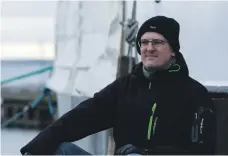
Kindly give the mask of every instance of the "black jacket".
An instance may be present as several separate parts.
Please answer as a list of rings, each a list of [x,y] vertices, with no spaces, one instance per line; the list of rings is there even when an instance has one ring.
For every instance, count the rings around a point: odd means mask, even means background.
[[[91,98],[83,102],[46,128],[40,133],[34,139],[21,149],[21,153],[29,152],[36,155],[47,154],[53,154],[61,142],[70,142],[78,140],[90,135],[113,127],[113,134],[117,149],[127,144],[132,144],[137,147],[144,149],[155,149],[159,147],[172,147],[176,150],[175,154],[186,152],[193,154],[209,153],[213,151],[215,128],[215,108],[206,88],[198,82],[189,76],[187,65],[181,53],[177,53],[177,65],[172,66],[169,70],[157,72],[148,80],[144,76],[142,72],[142,63],[138,64],[132,73],[126,76],[119,78],[96,94]],[[152,116],[152,108],[155,104],[156,107]],[[150,121],[153,115],[153,122]]]

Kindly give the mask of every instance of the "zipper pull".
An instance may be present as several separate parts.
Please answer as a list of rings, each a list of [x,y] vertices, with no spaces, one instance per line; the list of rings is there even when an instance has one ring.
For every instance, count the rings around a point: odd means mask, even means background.
[[[159,117],[156,117],[154,122],[153,131],[153,137],[155,134],[156,126],[158,118]]]
[[[203,130],[204,118],[201,119],[200,128],[200,133],[202,136]]]
[[[152,89],[151,88],[151,81],[149,84],[148,90]]]

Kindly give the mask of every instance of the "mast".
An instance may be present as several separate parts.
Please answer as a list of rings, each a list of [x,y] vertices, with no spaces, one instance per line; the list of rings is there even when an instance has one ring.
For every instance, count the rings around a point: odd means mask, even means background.
[[[122,3],[123,8],[122,12],[123,14],[122,18],[123,20],[121,24],[122,24],[121,41],[120,45],[121,43],[120,53],[118,59],[118,63],[117,76],[116,76],[117,78],[125,75],[131,72],[132,68],[136,62],[137,56],[138,55],[133,56],[132,53],[134,45],[130,43],[129,44],[128,51],[127,55],[123,55],[125,54],[125,33],[124,31],[126,19],[126,3],[124,0]],[[133,1],[132,15],[131,20],[136,20],[136,0]]]
[[[117,74],[116,76],[117,78],[123,75],[124,71],[123,62],[125,47],[125,40],[124,27],[124,23],[126,19],[126,2],[123,0],[122,3],[122,23],[121,21],[122,29],[121,34],[120,47],[120,51],[118,59]]]

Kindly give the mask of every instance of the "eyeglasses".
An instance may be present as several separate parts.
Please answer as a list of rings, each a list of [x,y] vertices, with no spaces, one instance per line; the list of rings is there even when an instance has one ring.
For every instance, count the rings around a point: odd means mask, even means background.
[[[148,46],[150,42],[153,46],[153,47],[157,48],[162,46],[166,43],[168,42],[166,40],[156,39],[147,40],[149,39],[143,39],[138,42],[139,46],[139,47],[144,48],[148,47]]]

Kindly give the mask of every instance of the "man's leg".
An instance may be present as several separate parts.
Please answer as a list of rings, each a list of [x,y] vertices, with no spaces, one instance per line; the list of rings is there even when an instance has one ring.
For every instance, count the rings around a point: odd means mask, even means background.
[[[56,152],[54,153],[57,155],[91,155],[91,154],[81,148],[74,144],[69,142],[65,142],[61,144],[60,145]]]

